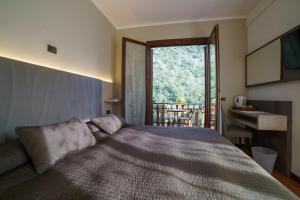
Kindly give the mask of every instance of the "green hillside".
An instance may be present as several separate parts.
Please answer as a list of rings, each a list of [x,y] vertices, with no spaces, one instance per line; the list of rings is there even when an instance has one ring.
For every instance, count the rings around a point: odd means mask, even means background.
[[[204,104],[205,98],[205,46],[195,45],[193,46],[167,47],[153,49],[153,103],[165,103],[176,102],[176,98],[183,98],[189,102],[195,104]]]

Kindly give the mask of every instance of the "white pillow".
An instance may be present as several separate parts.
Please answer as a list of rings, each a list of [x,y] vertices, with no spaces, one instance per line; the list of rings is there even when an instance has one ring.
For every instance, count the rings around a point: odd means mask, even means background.
[[[95,118],[94,118],[91,120],[94,124],[107,133],[112,134],[119,130],[125,123],[125,122],[122,118],[117,116],[113,114],[109,114],[101,117]]]

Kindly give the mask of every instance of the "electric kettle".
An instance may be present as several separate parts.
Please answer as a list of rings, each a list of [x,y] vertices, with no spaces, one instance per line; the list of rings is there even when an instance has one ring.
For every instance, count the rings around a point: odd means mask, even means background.
[[[234,99],[235,106],[236,108],[245,107],[246,105],[246,97],[242,96],[236,96]]]

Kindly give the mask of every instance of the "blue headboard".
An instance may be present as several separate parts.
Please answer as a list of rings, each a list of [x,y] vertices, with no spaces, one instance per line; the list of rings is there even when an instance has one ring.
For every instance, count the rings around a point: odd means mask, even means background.
[[[8,139],[16,137],[14,130],[16,126],[38,125],[45,124],[67,120],[75,116],[85,119],[89,119],[101,115],[102,81],[100,80],[79,75],[39,66],[6,58],[0,57],[0,144]]]

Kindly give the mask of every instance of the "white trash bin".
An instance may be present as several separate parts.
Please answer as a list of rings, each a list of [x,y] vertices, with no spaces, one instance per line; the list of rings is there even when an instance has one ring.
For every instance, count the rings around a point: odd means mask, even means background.
[[[277,152],[271,149],[263,147],[252,147],[252,151],[253,159],[263,168],[269,173],[271,174],[273,170],[274,165],[276,160],[277,154]]]

